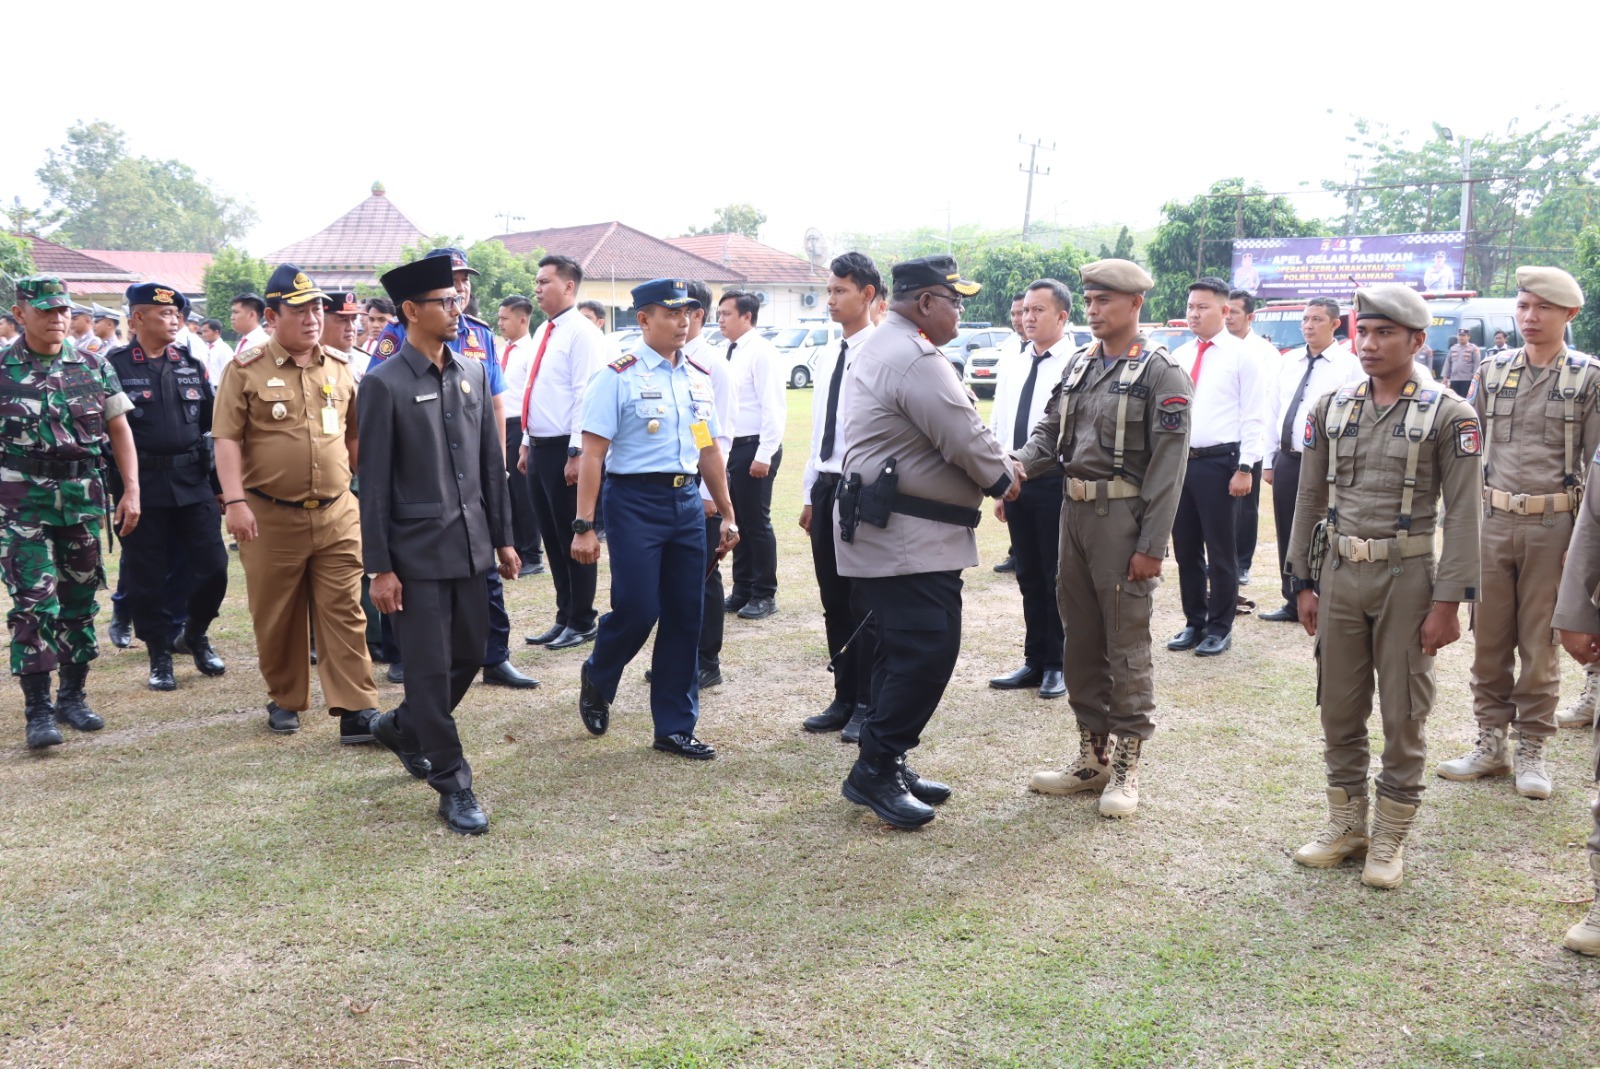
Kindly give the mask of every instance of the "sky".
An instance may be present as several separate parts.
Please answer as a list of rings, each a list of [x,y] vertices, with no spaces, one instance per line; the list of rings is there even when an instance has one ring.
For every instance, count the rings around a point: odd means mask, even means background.
[[[1028,140],[1055,147],[1039,154],[1032,218],[1064,225],[1156,225],[1163,202],[1195,196],[1220,177],[1242,176],[1272,191],[1318,190],[1322,178],[1349,180],[1354,115],[1388,125],[1399,144],[1420,144],[1436,121],[1467,137],[1536,125],[1541,113],[1600,113],[1600,83],[1571,52],[1576,30],[1595,27],[1592,1],[1552,0],[1542,10],[1483,19],[1488,7],[1360,0],[1341,5],[1114,3],[1095,8],[992,0],[976,7],[917,4],[761,3],[683,8],[605,0],[562,6],[482,0],[349,7],[345,25],[320,6],[272,16],[262,6],[168,2],[157,8],[89,0],[76,6],[64,50],[7,47],[13,96],[0,170],[0,204],[44,200],[34,172],[75,121],[105,120],[124,129],[133,154],[179,159],[260,215],[243,246],[260,257],[324,228],[383,182],[393,203],[424,231],[467,237],[617,219],[663,237],[710,223],[719,205],[749,201],[767,214],[762,240],[801,253],[807,228],[821,229],[836,253],[838,235],[967,224],[1021,230]],[[1294,198],[1303,215],[1337,212],[1324,193]]]

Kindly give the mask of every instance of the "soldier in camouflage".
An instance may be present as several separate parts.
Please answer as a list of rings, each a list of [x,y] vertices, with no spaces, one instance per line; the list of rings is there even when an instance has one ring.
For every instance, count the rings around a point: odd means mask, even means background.
[[[125,535],[136,527],[140,513],[136,456],[126,414],[132,407],[114,372],[101,357],[77,349],[66,341],[71,303],[65,284],[55,277],[31,276],[17,281],[17,301],[12,310],[23,331],[0,355],[0,529],[0,572],[13,601],[9,615],[11,672],[20,677],[26,700],[27,744],[34,750],[63,742],[55,720],[83,731],[99,730],[104,724],[88,705],[84,689],[89,664],[97,655],[95,632],[96,591],[104,582],[98,531],[106,500],[100,469],[109,443],[119,471],[132,490],[116,507],[116,528]],[[51,673],[60,662],[61,681],[55,706],[50,701]]]

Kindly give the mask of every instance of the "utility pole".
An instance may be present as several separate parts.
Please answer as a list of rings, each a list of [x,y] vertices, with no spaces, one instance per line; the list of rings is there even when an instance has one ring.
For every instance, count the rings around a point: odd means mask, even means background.
[[[1471,180],[1470,176],[1472,140],[1463,137],[1462,142],[1461,164],[1462,170],[1460,219],[1463,234],[1464,252],[1461,288],[1468,289],[1467,276],[1468,269],[1475,266],[1472,261],[1473,248],[1471,230]]]
[[[495,217],[502,222],[502,233],[510,233],[512,229],[511,223],[525,221],[525,217],[507,212],[497,213]]]
[[[1055,142],[1045,146],[1041,139],[1031,143],[1026,142],[1023,136],[1019,134],[1019,143],[1030,148],[1030,159],[1026,166],[1019,164],[1019,170],[1027,174],[1028,178],[1022,237],[1024,243],[1028,239],[1031,221],[1031,201],[1033,189],[1033,180],[1036,175],[1046,176],[1050,174],[1049,167],[1041,170],[1036,167],[1037,153],[1041,148],[1047,151],[1055,151]]]

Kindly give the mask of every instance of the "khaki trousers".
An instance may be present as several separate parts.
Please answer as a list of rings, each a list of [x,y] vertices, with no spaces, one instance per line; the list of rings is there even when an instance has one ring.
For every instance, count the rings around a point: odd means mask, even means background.
[[[1574,522],[1570,513],[1522,517],[1494,509],[1483,520],[1481,531],[1482,564],[1479,611],[1474,614],[1475,650],[1470,680],[1476,720],[1481,726],[1503,728],[1514,724],[1520,733],[1532,738],[1556,735],[1555,713],[1559,702],[1559,644],[1551,625],[1564,561]],[[1513,672],[1517,660],[1521,666],[1520,677]]]
[[[359,509],[355,495],[347,493],[325,508],[310,510],[287,508],[249,494],[245,502],[257,519],[258,538],[239,543],[261,672],[271,700],[285,710],[305,712],[310,706],[310,650],[312,614],[318,643],[318,673],[328,708],[353,711],[378,707],[378,697],[365,638],[366,619],[360,604],[362,566]]]

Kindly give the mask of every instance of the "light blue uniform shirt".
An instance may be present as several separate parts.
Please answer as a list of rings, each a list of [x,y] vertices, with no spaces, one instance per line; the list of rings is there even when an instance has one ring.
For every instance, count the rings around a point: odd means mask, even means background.
[[[691,425],[703,420],[712,439],[722,434],[715,412],[710,374],[680,356],[677,366],[642,342],[631,355],[601,368],[591,376],[584,394],[582,430],[610,441],[605,470],[612,474],[691,473],[698,472],[700,448],[696,444]]]

